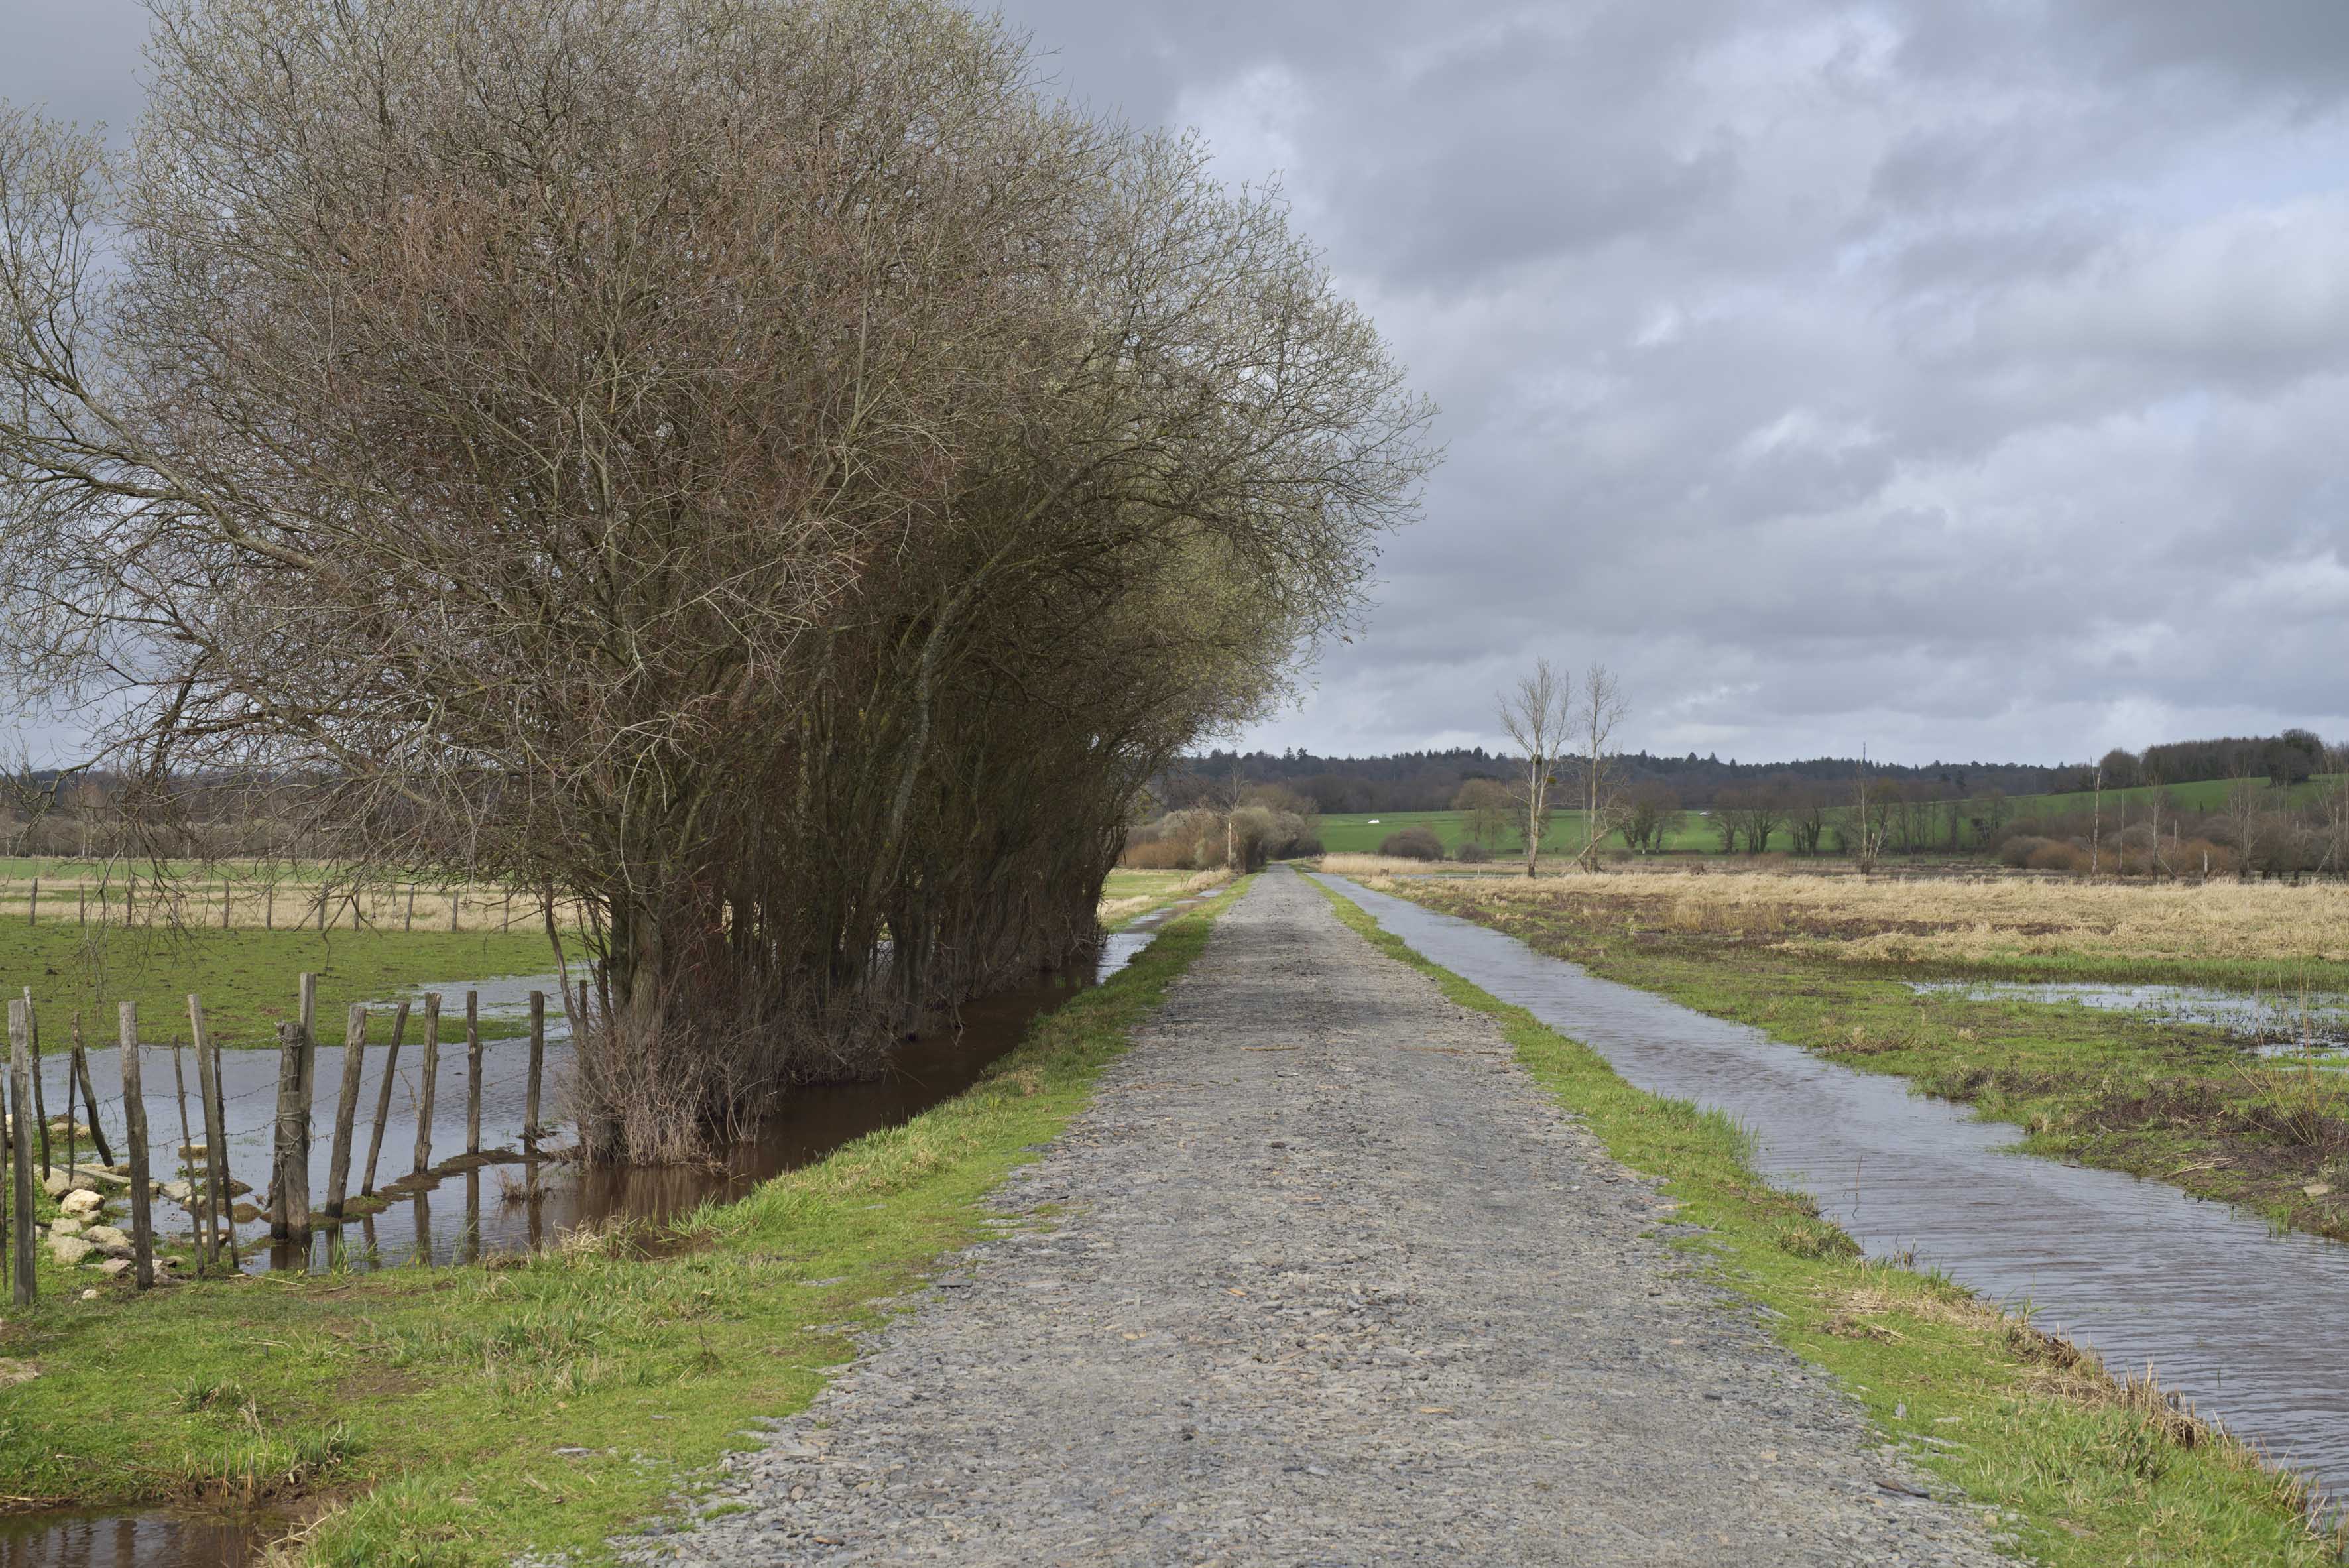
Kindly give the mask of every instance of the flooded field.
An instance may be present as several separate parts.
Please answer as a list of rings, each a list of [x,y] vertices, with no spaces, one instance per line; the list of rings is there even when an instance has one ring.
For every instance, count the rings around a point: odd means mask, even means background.
[[[965,1006],[958,1025],[904,1042],[886,1073],[872,1080],[798,1089],[785,1111],[715,1168],[583,1168],[564,1163],[503,1164],[452,1174],[381,1213],[318,1233],[308,1248],[269,1247],[260,1226],[245,1225],[247,1269],[330,1268],[338,1253],[351,1265],[465,1262],[491,1253],[532,1251],[574,1227],[617,1217],[659,1222],[703,1202],[738,1197],[769,1176],[814,1161],[864,1133],[898,1124],[972,1086],[987,1067],[1018,1045],[1031,1021],[1130,964],[1167,920],[1200,902],[1191,897],[1155,912],[1107,936],[1092,966]],[[133,1511],[57,1511],[0,1517],[0,1568],[243,1568],[263,1562],[267,1542],[287,1526],[277,1518],[191,1515],[153,1509]],[[234,1110],[275,1091],[275,1052],[226,1052],[233,1171],[248,1181],[266,1174],[268,1124]],[[511,1148],[521,1134],[526,1041],[484,1042],[483,1146]],[[460,1004],[456,1049],[444,1038],[434,1114],[435,1150],[463,1149],[465,1060]],[[526,1017],[531,990],[549,991],[549,1067],[567,1042],[551,975],[473,983],[484,1017],[495,1007]],[[411,1039],[395,1078],[392,1125],[406,1136],[387,1138],[385,1175],[405,1172],[411,1154],[419,1055]],[[147,1094],[151,1127],[177,1129],[177,1101],[167,1088]],[[318,1082],[339,1083],[341,1047],[320,1047]],[[192,1224],[184,1210],[159,1202],[158,1229]],[[322,1191],[327,1150],[322,1139],[314,1153],[314,1191]],[[110,1051],[92,1054],[92,1077],[107,1072],[119,1072]],[[369,1072],[359,1102],[372,1108],[379,1078]],[[440,985],[445,1005],[467,986]],[[559,1104],[559,1079],[551,1080],[550,1104]]]
[[[2132,1014],[2159,1023],[2213,1027],[2232,1034],[2269,1056],[2330,1056],[2349,1047],[2349,996],[2329,992],[2240,992],[2208,986],[2091,982],[2005,982],[1935,980],[1909,982],[1911,988],[1922,994],[1947,995],[1980,1001],[2014,1001],[2040,1005],[2075,1005],[2100,1010]]]
[[[2161,1184],[2016,1153],[2013,1128],[1973,1119],[1957,1105],[1911,1095],[1902,1079],[1852,1071],[1774,1039],[1761,1029],[1711,1017],[1534,951],[1511,936],[1330,877],[1323,878],[1416,951],[1599,1052],[1632,1084],[1729,1113],[1756,1137],[1755,1166],[1775,1181],[1806,1191],[1873,1256],[1908,1253],[1997,1302],[2034,1305],[2043,1325],[2095,1347],[2115,1369],[2153,1368],[2164,1383],[2338,1496],[2349,1491],[2349,1362],[2333,1349],[2339,1325],[2349,1320],[2349,1247],[2295,1233],[2273,1233],[2264,1223]]]
[[[239,1225],[240,1262],[247,1271],[460,1264],[492,1253],[535,1250],[570,1228],[617,1219],[662,1222],[708,1201],[728,1201],[778,1172],[816,1161],[860,1135],[896,1124],[961,1091],[1019,1041],[1030,1021],[1129,963],[1163,922],[1195,900],[1164,909],[1107,937],[1092,967],[1040,978],[1038,985],[966,1004],[956,1021],[902,1043],[884,1074],[869,1080],[802,1088],[760,1133],[708,1167],[592,1167],[521,1157],[530,1046],[519,1037],[482,1042],[481,1146],[492,1163],[441,1173],[378,1212],[316,1227],[307,1247],[268,1242],[265,1219]],[[554,975],[443,983],[418,987],[409,1001],[434,990],[442,996],[441,1041],[432,1100],[431,1159],[436,1170],[466,1150],[469,1068],[462,1018],[464,991],[476,990],[482,1018],[526,1018],[533,990],[547,993],[545,1115],[560,1117],[571,1045]],[[258,1206],[268,1181],[279,1059],[275,1050],[227,1050],[222,1057],[230,1175],[254,1190],[243,1202]],[[382,1189],[415,1170],[416,1124],[423,1093],[422,1019],[418,1008],[391,1076],[391,1101],[375,1184]],[[157,1180],[177,1175],[181,1109],[167,1047],[145,1049],[142,1080]],[[317,1047],[310,1178],[314,1212],[323,1204],[344,1047]],[[349,1187],[359,1191],[388,1049],[367,1047]],[[195,1222],[183,1206],[159,1198],[153,1210],[159,1237],[185,1239]],[[45,1097],[53,1109],[65,1105],[67,1059],[44,1057]],[[117,1049],[89,1051],[89,1074],[100,1087],[121,1083]],[[103,1128],[120,1158],[119,1093],[109,1105],[100,1088]],[[191,1065],[187,1075],[191,1132],[202,1138]],[[543,1149],[557,1152],[572,1140],[559,1120]]]

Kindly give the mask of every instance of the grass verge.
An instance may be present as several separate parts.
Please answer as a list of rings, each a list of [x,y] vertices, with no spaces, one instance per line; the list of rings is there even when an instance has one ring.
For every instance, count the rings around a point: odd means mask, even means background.
[[[34,1312],[0,1322],[0,1355],[38,1369],[0,1400],[0,1507],[290,1499],[327,1505],[299,1542],[309,1561],[375,1568],[504,1563],[523,1547],[599,1558],[615,1531],[660,1510],[730,1449],[752,1446],[750,1423],[798,1410],[934,1259],[982,1233],[978,1201],[1082,1107],[1098,1075],[1201,951],[1230,893],[1176,920],[1124,972],[1047,1016],[968,1093],[681,1223],[649,1259],[638,1235],[574,1236],[563,1249],[503,1268],[403,1269],[367,1276],[277,1277],[184,1285],[140,1296],[112,1289],[90,1304],[49,1295]]]
[[[1723,1284],[1765,1310],[1770,1333],[1795,1352],[1836,1375],[1862,1402],[1878,1428],[2007,1532],[2016,1547],[2054,1568],[2120,1568],[2123,1564],[2312,1565],[2340,1561],[2344,1542],[2307,1525],[2308,1491],[2295,1477],[2267,1468],[2250,1449],[2172,1408],[2157,1387],[2111,1379],[2092,1358],[1939,1276],[1859,1257],[1855,1244],[1804,1196],[1771,1188],[1747,1163],[1751,1140],[1725,1116],[1634,1088],[1592,1051],[1417,954],[1350,901],[1323,886],[1340,920],[1383,952],[1432,976],[1454,1004],[1493,1016],[1529,1071],[1587,1122],[1618,1161],[1662,1180],[1682,1219],[1706,1232],[1688,1243],[1710,1253]]]

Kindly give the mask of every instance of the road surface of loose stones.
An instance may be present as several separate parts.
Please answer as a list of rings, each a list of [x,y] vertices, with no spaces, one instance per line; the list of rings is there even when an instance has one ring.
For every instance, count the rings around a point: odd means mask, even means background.
[[[805,1413],[773,1426],[767,1448],[741,1455],[692,1523],[629,1545],[638,1561],[747,1563],[1991,1563],[2003,1561],[1958,1507],[1909,1495],[1927,1484],[1882,1450],[1846,1394],[1780,1348],[1669,1243],[1669,1207],[1528,1078],[1494,1026],[1346,929],[1303,878],[1276,869],[1220,919],[1209,946],[1061,1140],[997,1195],[1002,1234],[957,1257]]]

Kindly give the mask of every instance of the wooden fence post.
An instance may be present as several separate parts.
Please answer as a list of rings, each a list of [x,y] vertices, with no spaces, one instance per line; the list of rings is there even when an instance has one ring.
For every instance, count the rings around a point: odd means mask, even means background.
[[[93,1144],[101,1164],[110,1166],[115,1162],[112,1152],[104,1134],[94,1088],[88,1071],[87,1057],[79,1039],[80,1019],[77,1012],[74,1027],[75,1038],[72,1053],[72,1071],[79,1084]]]
[[[36,1120],[40,1168],[45,1180],[51,1171],[52,1166],[48,1118],[46,1111],[36,1009],[31,989],[28,985],[23,993],[27,1022],[28,1048],[31,1063],[33,1115]],[[71,1117],[71,1096],[68,1092],[67,1106],[68,1120]]]
[[[206,1174],[210,1189],[211,1231],[209,1243],[214,1263],[218,1261],[224,1230],[229,1240],[231,1260],[234,1262],[233,1195],[229,1188],[224,1123],[224,1107],[215,1050],[209,1041],[200,996],[191,993],[187,998],[192,1045],[196,1058],[202,1116],[206,1132]]]
[[[311,1109],[315,1071],[316,974],[305,973],[301,977],[299,1021],[281,1027],[282,1047],[277,1137],[277,1169],[272,1214],[272,1237],[307,1244],[311,1229],[308,1181]]]
[[[19,1307],[34,1303],[36,1285],[34,1222],[34,1195],[30,1119],[31,1106],[27,1086],[29,1054],[29,1021],[25,1002],[12,999],[9,1004],[10,1086],[12,1214],[9,1237],[14,1272],[12,1300]]]
[[[87,888],[77,887],[78,925],[87,926]]]
[[[414,1174],[422,1175],[430,1168],[432,1119],[437,1091],[437,1074],[439,1063],[439,1031],[440,995],[429,992],[425,998],[425,1032],[414,1154]]]
[[[417,885],[412,881],[408,892],[403,925],[403,932],[412,931]]]
[[[466,995],[466,1026],[468,1058],[468,1084],[467,1154],[477,1155],[480,1151],[480,1140],[483,1047],[478,1026],[478,991],[469,990]]]
[[[340,1221],[344,1212],[356,1113],[359,1091],[367,1018],[364,1005],[352,1005],[347,1014],[344,1062],[329,1163],[326,1212],[328,1217]]]
[[[368,1150],[362,1180],[361,1194],[365,1196],[374,1193],[378,1161],[385,1133],[391,1099],[396,1067],[409,1011],[409,1004],[403,999],[398,1006],[380,1083]]]
[[[142,1290],[154,1284],[153,1242],[148,1150],[148,1130],[143,1098],[135,1003],[126,1001],[119,1004],[119,1047],[125,1099],[126,1139],[129,1180],[135,1284]]]
[[[274,905],[276,884],[274,874],[264,887],[264,930],[274,930]]]
[[[37,875],[32,879],[30,896],[28,906],[28,924],[37,924],[37,908],[40,887],[40,880]]]
[[[541,1092],[544,1042],[545,995],[534,989],[530,995],[530,1027],[523,1139],[525,1155],[535,1157],[541,1111]]]
[[[224,878],[222,884],[223,907],[222,911],[222,928],[227,931],[231,926],[231,915],[233,908],[233,889],[231,881]]]
[[[175,1089],[181,1136],[177,1170],[187,1197],[184,1206],[193,1221],[199,1272],[208,1265],[206,1197],[209,1186],[196,1175],[194,1140],[188,1110],[181,1046],[175,1037],[171,1047]]]

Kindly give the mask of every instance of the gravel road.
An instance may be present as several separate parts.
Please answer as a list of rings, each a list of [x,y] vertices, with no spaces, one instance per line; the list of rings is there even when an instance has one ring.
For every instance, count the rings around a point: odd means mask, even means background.
[[[629,1546],[636,1561],[701,1563],[1799,1563],[1991,1564],[2004,1561],[1959,1508],[1909,1495],[1928,1483],[1879,1448],[1848,1398],[1764,1337],[1751,1312],[1705,1284],[1660,1237],[1670,1207],[1531,1083],[1493,1026],[1343,927],[1308,882],[1279,868],[1221,918],[1209,947],[1061,1139],[997,1196],[1003,1233],[949,1261],[930,1291],[802,1415],[776,1425],[701,1506],[741,1509]]]

